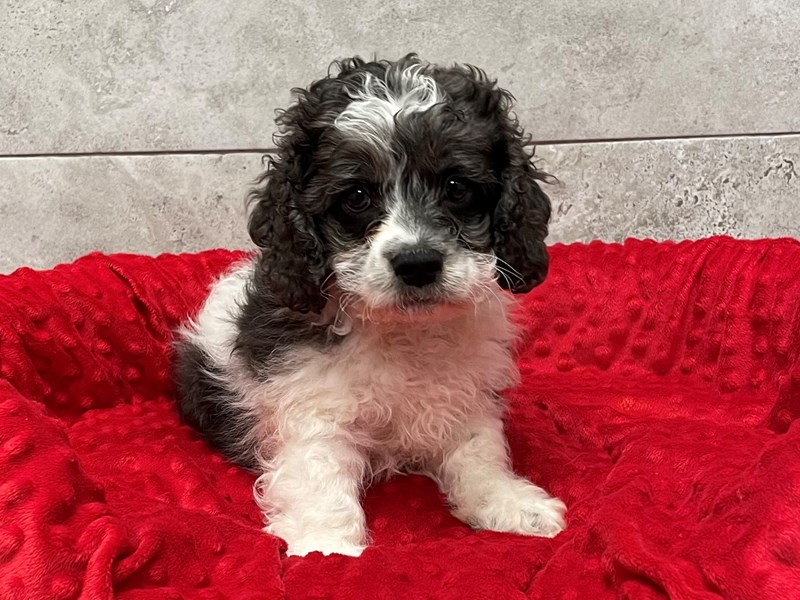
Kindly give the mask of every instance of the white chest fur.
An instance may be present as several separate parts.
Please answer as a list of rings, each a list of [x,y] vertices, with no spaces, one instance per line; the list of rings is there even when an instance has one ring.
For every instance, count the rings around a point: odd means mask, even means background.
[[[514,331],[509,319],[506,298],[484,302],[469,313],[443,322],[394,324],[390,326],[365,323],[356,326],[340,344],[320,350],[299,349],[290,361],[291,370],[272,379],[268,396],[274,398],[279,434],[284,440],[309,434],[293,425],[314,421],[335,422],[337,428],[347,430],[372,456],[373,472],[392,471],[400,467],[423,463],[466,434],[461,426],[471,417],[496,416],[501,412],[495,393],[515,383],[517,375],[510,351]]]

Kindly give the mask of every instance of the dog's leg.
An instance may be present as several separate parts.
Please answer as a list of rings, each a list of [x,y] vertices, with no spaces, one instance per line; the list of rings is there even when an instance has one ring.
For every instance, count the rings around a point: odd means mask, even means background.
[[[368,460],[345,436],[333,434],[288,442],[276,455],[267,472],[259,478],[257,500],[268,520],[266,531],[287,541],[289,555],[305,555],[315,550],[327,555],[334,553],[359,556],[368,542],[365,518],[360,502],[361,488]]]
[[[537,536],[553,537],[565,528],[564,515],[567,507],[558,499],[552,497],[541,488],[514,474],[511,470],[502,422],[499,418],[487,418],[469,425],[464,441],[456,445],[445,454],[436,474],[439,483],[454,509],[454,515],[475,528]]]

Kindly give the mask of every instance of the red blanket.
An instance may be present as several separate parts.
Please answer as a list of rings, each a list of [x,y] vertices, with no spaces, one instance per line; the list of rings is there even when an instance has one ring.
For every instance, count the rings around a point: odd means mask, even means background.
[[[553,540],[472,531],[451,516],[432,482],[420,477],[401,477],[369,489],[364,503],[374,543],[361,558],[311,556],[286,559],[282,542],[261,532],[261,518],[250,496],[254,476],[226,463],[177,420],[170,377],[172,330],[199,306],[210,282],[238,255],[223,251],[155,258],[93,255],[45,273],[22,270],[0,279],[0,599],[206,599],[307,598],[600,599],[604,598],[777,599],[800,597],[800,426],[793,424],[800,413],[800,244],[789,240],[750,242],[713,239],[694,243],[556,246],[552,250],[552,272],[547,282],[524,299],[525,343],[520,356],[523,384],[509,393],[508,433],[517,470],[565,500],[570,509],[568,530]]]

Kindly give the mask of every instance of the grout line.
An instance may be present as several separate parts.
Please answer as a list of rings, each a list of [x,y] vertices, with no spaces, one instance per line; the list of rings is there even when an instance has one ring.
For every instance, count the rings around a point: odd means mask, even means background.
[[[138,157],[159,156],[250,154],[270,154],[276,152],[276,148],[260,148],[169,150],[111,151],[89,151],[81,152],[0,154],[0,159],[59,158],[123,157],[130,156]],[[769,137],[774,138],[796,136],[800,135],[800,131],[783,131],[775,132],[712,134],[660,136],[591,138],[581,139],[532,140],[528,146],[585,145],[607,143],[631,143],[651,141],[681,141]]]
[[[0,159],[31,158],[74,158],[97,157],[154,156],[211,155],[244,154],[254,153],[263,154],[275,153],[276,148],[253,148],[249,149],[216,149],[172,150],[108,151],[96,151],[49,153],[0,154]]]
[[[567,145],[613,143],[631,143],[651,141],[687,141],[698,140],[727,139],[747,138],[788,137],[800,135],[800,131],[780,131],[778,132],[736,133],[698,134],[692,135],[654,136],[626,137],[591,138],[583,139],[533,140],[530,145]]]

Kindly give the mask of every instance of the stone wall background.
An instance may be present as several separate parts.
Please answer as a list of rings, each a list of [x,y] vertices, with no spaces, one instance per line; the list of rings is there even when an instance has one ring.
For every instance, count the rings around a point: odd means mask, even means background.
[[[484,68],[517,96],[519,118],[537,141],[538,163],[561,181],[547,189],[555,206],[550,241],[622,240],[626,238],[689,239],[721,233],[746,238],[800,235],[800,3],[771,0],[718,0],[662,2],[654,0],[427,2],[415,0],[369,0],[358,3],[287,0],[266,3],[249,0],[0,0],[0,273],[25,265],[44,268],[94,250],[148,253],[191,251],[213,247],[246,247],[243,201],[245,187],[261,168],[261,153],[272,145],[274,110],[288,103],[290,90],[323,75],[331,59],[356,54],[395,58],[413,50],[432,62],[469,62]]]

